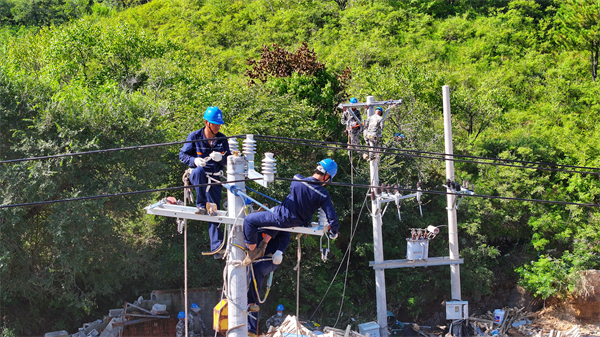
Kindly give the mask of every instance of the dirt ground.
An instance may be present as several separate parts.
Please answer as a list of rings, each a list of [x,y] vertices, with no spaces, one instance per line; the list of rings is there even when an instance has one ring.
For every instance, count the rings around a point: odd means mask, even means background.
[[[565,332],[578,325],[581,336],[600,336],[600,315],[598,315],[600,308],[597,302],[593,303],[579,303],[572,299],[562,303],[558,303],[548,306],[537,313],[536,317],[532,321],[532,325],[542,329],[547,334],[550,330],[556,330]]]

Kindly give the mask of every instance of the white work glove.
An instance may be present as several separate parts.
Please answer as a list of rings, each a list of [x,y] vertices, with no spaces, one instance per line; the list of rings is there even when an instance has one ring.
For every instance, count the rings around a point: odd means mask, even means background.
[[[223,156],[222,155],[220,152],[214,151],[209,155],[210,157],[210,158],[216,162],[220,162],[221,161]]]
[[[279,250],[278,250],[273,254],[272,259],[273,264],[278,265],[282,262],[283,258],[283,252]]]
[[[194,163],[196,166],[197,167],[202,167],[206,166],[206,159],[199,157],[198,157],[194,159]]]
[[[337,239],[339,233],[334,233],[336,234],[331,233],[329,236],[330,239],[333,240]]]

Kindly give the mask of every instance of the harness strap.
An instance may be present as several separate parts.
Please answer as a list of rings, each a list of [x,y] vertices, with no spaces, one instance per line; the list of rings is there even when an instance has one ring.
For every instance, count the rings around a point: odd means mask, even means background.
[[[323,197],[326,197],[326,195],[319,191],[308,183],[309,182],[304,181],[296,176],[294,176],[293,180],[297,180],[301,182],[310,189],[312,190],[316,193]]]

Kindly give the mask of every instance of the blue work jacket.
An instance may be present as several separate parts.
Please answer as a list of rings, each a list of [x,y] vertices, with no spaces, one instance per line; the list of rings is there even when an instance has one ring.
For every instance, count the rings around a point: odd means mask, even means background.
[[[186,141],[197,141],[190,143],[185,143],[182,147],[179,154],[180,161],[192,168],[195,168],[194,160],[196,157],[207,158],[214,151],[220,152],[223,156],[221,162],[216,162],[213,160],[209,160],[204,168],[205,172],[217,172],[222,170],[227,165],[227,158],[231,153],[229,148],[228,139],[219,139],[214,141],[212,146],[210,146],[208,141],[205,140],[204,128],[201,129],[193,132],[188,135]],[[224,134],[219,132],[215,138],[222,137],[226,137]]]
[[[286,249],[290,243],[290,239],[291,235],[290,232],[278,231],[276,235],[271,239],[267,245],[265,252],[265,255],[272,254],[279,250],[284,254]]]
[[[338,219],[333,206],[329,193],[322,185],[323,183],[312,177],[306,177],[299,174],[295,175],[290,187],[290,194],[283,200],[282,204],[275,207],[274,212],[279,221],[287,227],[302,226],[308,226],[314,213],[321,207],[324,211],[328,219],[331,231],[334,234],[338,233],[339,227]]]

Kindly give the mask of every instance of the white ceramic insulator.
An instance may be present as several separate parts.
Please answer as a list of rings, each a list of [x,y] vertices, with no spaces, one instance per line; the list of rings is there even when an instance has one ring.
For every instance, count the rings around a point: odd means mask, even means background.
[[[254,156],[256,152],[256,142],[254,139],[252,134],[248,134],[245,139],[243,143],[243,152],[248,162],[248,169],[254,169]]]
[[[230,138],[228,141],[230,152],[233,153],[236,151],[239,151],[239,146],[238,142],[236,138]]]
[[[274,158],[274,154],[272,153],[267,152],[266,154],[265,152],[265,157],[262,162],[262,173],[264,177],[264,180],[269,183],[274,181],[275,174],[277,173],[276,168],[276,161]]]
[[[326,215],[323,209],[321,208],[319,208],[319,224],[323,226],[323,227],[328,226],[328,220]]]

